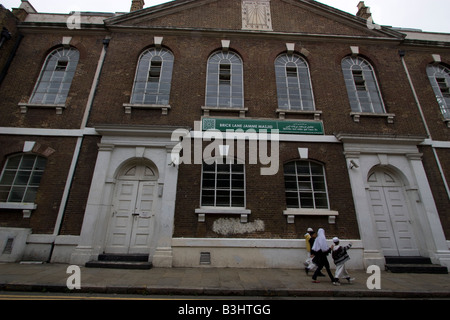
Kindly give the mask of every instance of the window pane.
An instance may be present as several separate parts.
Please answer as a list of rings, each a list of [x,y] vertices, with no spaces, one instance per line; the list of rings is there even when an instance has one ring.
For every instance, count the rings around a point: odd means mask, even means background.
[[[300,175],[306,174],[308,175],[310,174],[309,163],[307,162],[297,162],[297,173]]]
[[[290,162],[284,166],[285,191],[286,193],[286,203],[288,208],[329,209],[328,199],[323,166],[314,162],[302,161]]]
[[[208,59],[207,86],[206,97],[205,102],[207,106],[236,107],[243,107],[242,61],[234,52],[217,52]]]
[[[289,163],[284,166],[284,173],[287,174],[294,174],[296,173],[295,164],[296,163]]]
[[[0,201],[7,202],[33,202],[36,194],[45,168],[46,160],[45,158],[30,154],[23,154],[25,155],[11,157],[8,159],[7,164],[2,174],[2,178],[0,182]]]
[[[215,197],[214,194],[215,194],[214,190],[203,190],[202,193],[202,206],[214,206],[214,201]]]
[[[6,169],[17,169],[20,163],[22,157],[20,156],[16,156],[14,157],[10,157],[7,162]]]
[[[217,191],[216,194],[216,206],[227,207],[231,206],[230,205],[230,192],[228,191]]]
[[[0,186],[0,202],[7,202],[9,193],[10,191],[10,187],[2,186]]]
[[[131,99],[131,103],[146,104],[167,105],[169,102],[169,98],[173,67],[173,54],[167,50],[153,48],[146,51],[142,54],[138,63]],[[144,96],[141,92],[145,92]]]
[[[11,202],[22,202],[23,197],[26,189],[26,187],[13,187],[11,190],[8,201]]]
[[[14,182],[14,185],[22,185],[26,186],[28,183],[30,176],[31,172],[29,171],[19,171],[16,176],[16,178]]]
[[[232,194],[232,206],[235,207],[243,207],[245,206],[245,202],[244,191],[233,191]]]
[[[383,105],[379,88],[377,84],[375,74],[372,67],[367,61],[360,57],[347,57],[342,62],[342,68],[352,111],[355,112],[382,113],[386,113]],[[378,104],[375,108],[374,104]]]
[[[328,209],[328,202],[326,193],[315,193],[314,196],[315,196],[315,200],[316,208],[319,209]]]
[[[74,77],[79,58],[79,54],[77,50],[73,48],[59,48],[49,54],[37,82],[36,88],[32,95],[31,101],[32,103],[59,104],[65,103],[70,86]]]
[[[313,197],[312,193],[300,193],[300,197],[301,205],[302,208],[314,208],[314,204]]]
[[[23,202],[27,203],[31,202],[31,203],[35,201],[36,196],[38,188],[33,187],[29,187],[26,192],[24,197]]]
[[[323,166],[315,163],[310,163],[311,167],[311,173],[314,175],[323,175]]]
[[[37,156],[29,155],[24,155],[22,159],[22,161],[20,166],[20,170],[29,170],[33,169],[36,157]]]
[[[295,176],[285,176],[285,187],[287,191],[293,191],[291,190],[297,191],[298,186],[297,185],[297,180]]]
[[[12,185],[16,174],[16,171],[5,171],[0,182],[0,185]]]
[[[202,206],[236,207],[245,207],[245,185],[244,166],[241,164],[231,164],[235,162],[230,159],[218,159],[217,161],[210,165],[203,163],[202,188]]]
[[[283,54],[276,59],[275,67],[279,108],[284,109],[307,110],[314,110],[314,103],[312,97],[312,91],[310,83],[310,77],[307,63],[299,55],[293,55]],[[304,104],[304,100],[308,99],[310,103]]]
[[[39,186],[43,173],[44,172],[36,172],[36,171],[31,175],[31,179],[29,181],[29,185],[34,186]]]
[[[287,207],[290,208],[300,208],[298,200],[298,193],[286,192],[286,197]]]

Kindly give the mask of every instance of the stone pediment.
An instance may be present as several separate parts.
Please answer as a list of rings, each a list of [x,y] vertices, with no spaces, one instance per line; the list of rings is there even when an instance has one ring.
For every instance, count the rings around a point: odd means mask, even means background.
[[[366,37],[404,39],[404,35],[389,28],[381,27],[361,18],[312,0],[175,0],[160,5],[147,8],[118,16],[105,20],[105,24],[109,28],[166,29],[205,30],[267,32],[294,34],[333,35],[356,37]]]

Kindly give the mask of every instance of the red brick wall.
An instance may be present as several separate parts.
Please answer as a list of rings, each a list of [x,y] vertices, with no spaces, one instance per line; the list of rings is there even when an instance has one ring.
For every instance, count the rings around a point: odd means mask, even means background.
[[[23,215],[21,210],[0,210],[0,226],[5,227],[23,227],[32,228],[34,234],[49,234],[53,233],[55,223],[62,197],[69,169],[72,159],[72,155],[76,142],[76,138],[41,137],[31,136],[0,136],[0,150],[1,168],[3,168],[9,155],[22,152],[25,141],[34,141],[41,146],[36,148],[32,151],[45,157],[46,151],[53,149],[55,151],[47,157],[47,163],[36,198],[37,209],[32,212],[30,219],[23,219]]]
[[[351,189],[341,144],[307,143],[284,143],[280,144],[280,158],[278,174],[271,176],[264,176],[260,174],[261,164],[253,165],[249,164],[248,143],[246,153],[246,207],[252,211],[248,221],[263,220],[265,225],[265,231],[238,235],[234,237],[265,238],[302,238],[308,227],[318,228],[322,227],[327,230],[327,234],[347,238],[356,239],[360,238]],[[283,165],[288,162],[299,159],[298,148],[309,148],[309,159],[320,162],[325,166],[330,206],[330,210],[339,211],[339,216],[333,226],[328,223],[328,217],[321,216],[297,217],[294,224],[287,224],[287,218],[282,214],[286,207]],[[205,223],[198,222],[198,218],[195,209],[200,207],[201,181],[201,165],[187,165],[183,164],[180,167],[175,216],[175,226],[174,237],[222,237],[212,231],[212,225],[216,219],[223,217],[230,218],[230,216],[206,215]]]

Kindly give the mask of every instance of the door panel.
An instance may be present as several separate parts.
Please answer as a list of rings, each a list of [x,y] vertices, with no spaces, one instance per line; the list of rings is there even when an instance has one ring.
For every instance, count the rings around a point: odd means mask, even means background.
[[[157,194],[157,181],[145,181],[144,179],[155,177],[153,171],[147,167],[141,166],[136,166],[127,171],[123,178],[128,180],[118,180],[116,187],[115,197],[113,201],[113,209],[108,231],[106,247],[104,252],[123,254],[133,253],[146,254],[150,252],[152,237],[154,233],[155,221],[155,201],[158,199]]]
[[[149,251],[150,247],[151,238],[154,232],[154,203],[156,186],[156,182],[140,182],[138,196],[137,196],[133,228],[131,234],[130,253],[146,253]]]
[[[375,223],[382,250],[386,256],[395,256],[399,255],[398,249],[395,240],[394,231],[390,219],[389,214],[389,210],[386,202],[384,198],[384,193],[382,187],[374,187],[369,191],[371,199],[374,218]]]
[[[386,256],[418,256],[419,253],[412,228],[409,214],[407,202],[403,185],[395,179],[393,175],[380,171],[375,171],[368,179],[370,187],[369,191],[371,203],[373,211],[375,224],[382,249]]]
[[[133,213],[135,208],[136,198],[139,184],[138,181],[119,181],[116,190],[116,195],[113,207],[113,211],[109,229],[106,251],[109,253],[127,253],[130,243],[130,239],[133,222]]]

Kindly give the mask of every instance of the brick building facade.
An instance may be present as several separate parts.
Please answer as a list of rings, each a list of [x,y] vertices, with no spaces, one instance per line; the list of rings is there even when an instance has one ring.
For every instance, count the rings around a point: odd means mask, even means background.
[[[97,259],[99,253],[147,254],[154,266],[301,267],[305,254],[304,234],[308,227],[325,229],[329,238],[337,236],[354,244],[352,268],[362,268],[372,264],[384,265],[386,256],[424,256],[439,264],[450,266],[450,224],[448,174],[450,170],[449,132],[450,35],[378,26],[367,21],[362,1],[358,17],[311,0],[179,0],[143,9],[143,1],[133,1],[131,13],[73,13],[66,15],[36,13],[26,0],[21,5],[28,15],[17,26],[23,38],[0,89],[0,159],[2,167],[0,210],[0,252],[2,261],[36,260],[81,264]]]

